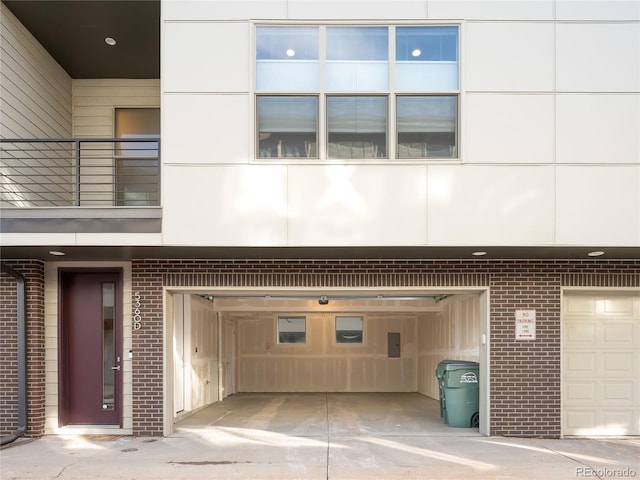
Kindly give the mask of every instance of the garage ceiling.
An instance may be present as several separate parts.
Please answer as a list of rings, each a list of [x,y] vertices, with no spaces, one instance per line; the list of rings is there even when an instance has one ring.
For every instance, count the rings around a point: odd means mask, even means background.
[[[160,78],[160,0],[128,1],[109,1],[7,0],[2,1],[72,78]],[[116,45],[110,46],[105,43],[107,36],[116,39]]]

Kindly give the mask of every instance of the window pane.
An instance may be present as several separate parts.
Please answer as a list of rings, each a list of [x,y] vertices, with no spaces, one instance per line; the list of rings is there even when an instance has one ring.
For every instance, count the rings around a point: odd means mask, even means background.
[[[150,206],[159,205],[159,162],[157,158],[152,159],[136,158],[131,159],[121,158],[116,159],[116,205],[121,206]]]
[[[457,96],[403,96],[397,98],[397,158],[457,158]]]
[[[388,27],[328,27],[326,31],[327,62],[326,69],[326,89],[332,91],[361,91],[388,90]]]
[[[115,371],[112,367],[116,366],[114,353],[115,349],[114,323],[115,319],[115,283],[104,283],[102,287],[103,336],[103,383],[102,406],[102,410],[112,410],[115,405]]]
[[[160,110],[157,108],[119,108],[115,110],[115,134],[116,138],[121,139],[160,138]],[[120,156],[137,157],[151,156],[155,158],[158,154],[158,142],[146,142],[124,141],[117,143],[117,147],[116,154]]]
[[[336,318],[336,343],[352,343],[363,344],[363,318],[360,316],[341,316]]]
[[[396,89],[405,91],[412,90],[458,90],[458,28],[451,26],[444,26],[440,27],[396,27]]]
[[[458,28],[453,26],[435,26],[431,27],[396,27],[396,60],[401,61],[411,61],[415,62],[428,61],[450,61],[457,62],[458,56]]]
[[[314,96],[259,96],[257,100],[258,122],[258,158],[280,158],[284,157],[317,158],[317,148],[318,98]]]
[[[295,343],[302,344],[306,343],[306,317],[278,317],[278,343]]]
[[[135,142],[130,139],[143,138],[160,138],[160,110],[156,108],[117,108],[115,112],[115,129],[116,137],[129,140],[117,143],[115,166],[115,198],[117,206],[148,206],[159,205],[159,171],[158,142]]]
[[[352,97],[334,96],[327,98],[327,118],[328,140],[327,150],[329,158],[352,158],[356,159],[386,157],[387,101],[387,97],[380,96],[372,97]]]
[[[257,27],[256,32],[256,86],[258,90],[294,91],[317,90],[319,86],[318,41],[318,27]]]

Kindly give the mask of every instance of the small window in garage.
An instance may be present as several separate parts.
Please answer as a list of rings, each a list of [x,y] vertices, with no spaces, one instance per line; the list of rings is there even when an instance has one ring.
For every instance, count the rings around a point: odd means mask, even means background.
[[[302,316],[290,317],[288,316],[284,317],[278,317],[278,343],[283,344],[306,344],[306,317]]]
[[[336,332],[336,343],[363,344],[363,316],[336,316],[335,322]]]

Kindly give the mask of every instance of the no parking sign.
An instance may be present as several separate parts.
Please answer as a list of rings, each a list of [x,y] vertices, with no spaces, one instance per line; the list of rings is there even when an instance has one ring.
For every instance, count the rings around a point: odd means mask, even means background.
[[[516,310],[515,315],[515,340],[535,340],[536,336],[536,310]]]

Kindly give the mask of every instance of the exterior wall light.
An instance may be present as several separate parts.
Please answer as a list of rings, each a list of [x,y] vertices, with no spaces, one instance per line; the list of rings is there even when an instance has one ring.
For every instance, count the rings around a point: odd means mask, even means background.
[[[115,46],[117,42],[116,41],[114,38],[110,37],[106,37],[104,40],[107,45],[111,46]]]

